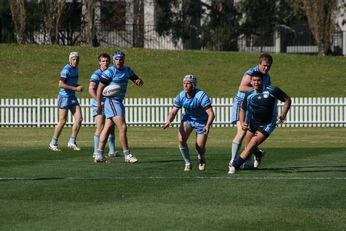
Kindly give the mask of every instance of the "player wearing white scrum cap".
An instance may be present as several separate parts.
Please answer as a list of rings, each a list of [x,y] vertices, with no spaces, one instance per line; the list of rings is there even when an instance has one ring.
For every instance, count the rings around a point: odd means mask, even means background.
[[[189,74],[190,75],[186,75],[183,80],[183,84],[185,82],[189,82],[194,86],[192,87],[196,88],[197,80],[196,76]]]
[[[196,133],[196,150],[198,154],[198,163],[200,171],[204,171],[206,164],[205,156],[207,137],[214,118],[214,114],[209,96],[203,91],[197,88],[196,89],[197,80],[196,76],[190,74],[183,77],[183,90],[176,97],[172,108],[168,115],[165,123],[161,128],[166,129],[171,124],[180,108],[184,108],[184,114],[181,121],[178,133],[179,148],[185,163],[184,171],[189,172],[192,168],[192,163],[190,157],[187,141],[194,128]]]
[[[59,109],[59,120],[55,128],[53,136],[49,145],[49,148],[54,151],[61,151],[58,145],[58,140],[60,135],[67,120],[68,114],[70,110],[74,118],[74,123],[72,127],[72,132],[69,140],[67,146],[72,149],[76,151],[80,150],[76,143],[76,139],[81,125],[82,119],[82,114],[79,102],[74,93],[83,91],[84,87],[78,84],[79,72],[78,74],[79,52],[71,52],[69,55],[69,64],[65,65],[60,74],[59,85],[60,90],[58,95],[57,106]]]
[[[78,59],[79,62],[79,53],[77,52],[71,52],[69,55],[69,62],[71,63],[72,58],[74,57]]]

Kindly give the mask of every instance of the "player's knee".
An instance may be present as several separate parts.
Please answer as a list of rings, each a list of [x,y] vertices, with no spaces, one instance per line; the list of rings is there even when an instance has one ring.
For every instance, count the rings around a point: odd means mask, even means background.
[[[182,147],[186,147],[187,145],[187,141],[184,139],[178,139],[179,145]]]
[[[80,124],[81,124],[83,120],[83,117],[79,117],[75,120]]]
[[[127,127],[125,123],[121,125],[118,127],[118,128],[120,132],[125,133],[126,133],[127,129]]]
[[[196,148],[195,146],[197,152],[200,154],[206,153],[204,152],[206,151],[205,147],[201,147],[196,144]]]
[[[67,120],[66,118],[60,118],[58,122],[58,125],[56,126],[64,126],[66,124]]]

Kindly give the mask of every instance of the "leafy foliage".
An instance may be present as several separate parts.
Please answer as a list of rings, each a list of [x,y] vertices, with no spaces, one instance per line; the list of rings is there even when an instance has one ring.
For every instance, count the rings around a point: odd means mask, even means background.
[[[217,50],[237,50],[237,42],[239,25],[238,24],[239,15],[234,6],[232,1],[212,1],[210,8],[209,6],[210,13],[206,16],[206,20],[202,27],[202,45],[210,50],[213,50],[213,48],[217,48]]]

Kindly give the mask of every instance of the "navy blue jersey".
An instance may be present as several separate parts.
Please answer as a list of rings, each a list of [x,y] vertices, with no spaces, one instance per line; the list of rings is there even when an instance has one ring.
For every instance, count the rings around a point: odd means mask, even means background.
[[[242,109],[246,111],[246,120],[247,122],[251,121],[257,123],[264,123],[262,124],[270,123],[274,120],[276,120],[277,114],[277,100],[284,101],[288,97],[280,88],[271,86],[264,86],[264,90],[260,93],[255,90],[251,90],[246,94],[242,105]]]

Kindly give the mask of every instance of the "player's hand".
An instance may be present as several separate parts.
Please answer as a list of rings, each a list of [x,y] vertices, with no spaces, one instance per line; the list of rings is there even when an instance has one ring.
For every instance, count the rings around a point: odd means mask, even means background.
[[[278,125],[284,122],[285,118],[285,117],[281,115],[277,117],[277,120],[276,125]]]
[[[248,130],[249,128],[248,124],[246,123],[241,123],[241,126],[244,131]]]
[[[142,79],[137,79],[134,81],[137,86],[143,86],[144,83]]]
[[[80,85],[79,84],[76,88],[77,93],[78,92],[82,92],[84,90],[84,86]]]
[[[209,126],[205,126],[203,129],[203,133],[206,135],[208,135],[209,131],[210,126],[209,128]]]
[[[98,114],[102,114],[102,105],[101,104],[97,104],[96,109],[96,111]]]
[[[163,127],[161,128],[165,129],[170,126],[170,122],[167,122],[161,126]]]

